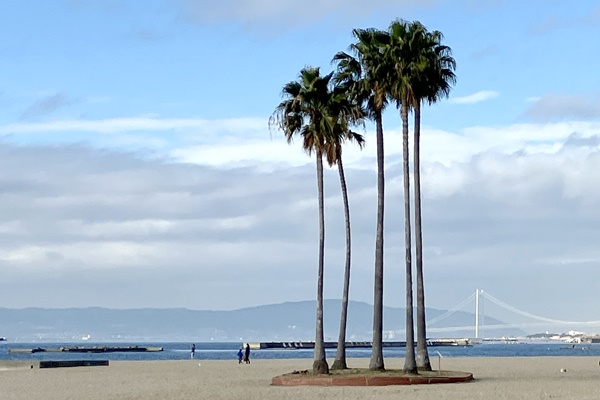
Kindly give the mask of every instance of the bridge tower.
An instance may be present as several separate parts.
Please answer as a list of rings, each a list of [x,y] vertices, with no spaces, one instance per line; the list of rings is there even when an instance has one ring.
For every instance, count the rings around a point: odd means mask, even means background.
[[[482,295],[482,291],[478,289],[476,289],[475,298],[475,338],[479,338],[479,327],[480,307],[480,302],[479,298],[480,292]]]

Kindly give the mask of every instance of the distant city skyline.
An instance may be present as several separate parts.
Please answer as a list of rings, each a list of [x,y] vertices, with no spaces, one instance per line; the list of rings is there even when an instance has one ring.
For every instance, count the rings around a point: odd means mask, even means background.
[[[386,28],[395,17],[420,21],[430,30],[441,30],[457,62],[457,83],[448,99],[422,110],[422,170],[426,307],[442,309],[453,307],[480,288],[531,314],[569,321],[599,320],[596,301],[600,271],[600,173],[600,83],[596,37],[600,36],[600,5],[590,0],[577,2],[547,1],[400,0],[348,1],[235,0],[216,2],[186,0],[131,2],[111,0],[61,0],[53,2],[10,1],[4,3],[0,26],[0,264],[0,307],[72,307],[229,309],[316,298],[317,222],[315,166],[297,142],[288,146],[281,133],[268,128],[268,119],[281,99],[281,88],[309,64],[331,72],[331,57],[352,43],[352,28]],[[344,148],[353,230],[353,270],[350,299],[372,303],[376,206],[375,143],[372,124],[365,126],[366,148]],[[405,307],[400,118],[393,104],[385,113],[386,168],[385,305]],[[341,298],[344,248],[343,213],[337,171],[325,171],[326,217],[325,298]]]

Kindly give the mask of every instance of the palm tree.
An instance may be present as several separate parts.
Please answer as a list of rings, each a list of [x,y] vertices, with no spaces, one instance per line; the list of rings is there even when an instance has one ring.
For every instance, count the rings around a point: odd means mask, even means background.
[[[407,326],[407,355],[404,369],[408,372],[417,372],[417,367],[426,370],[431,370],[427,348],[422,253],[421,199],[420,192],[420,110],[422,101],[428,101],[430,104],[448,95],[450,87],[455,79],[454,72],[455,62],[448,47],[441,45],[442,34],[437,31],[429,33],[419,21],[411,22],[396,20],[389,26],[390,44],[388,49],[395,64],[396,76],[393,94],[400,108],[403,130],[404,197],[405,203],[406,286],[407,302],[406,314]],[[411,108],[414,112],[414,149],[415,219],[415,230],[417,297],[417,357],[414,361],[414,332],[413,321],[410,218],[408,136],[408,112]]]
[[[387,103],[390,67],[385,61],[384,55],[381,50],[383,44],[387,39],[387,33],[374,29],[356,29],[352,32],[357,42],[350,45],[350,51],[354,56],[344,52],[338,52],[332,60],[337,63],[337,71],[336,80],[343,83],[365,106],[369,118],[375,121],[376,127],[377,159],[377,180],[378,198],[376,232],[373,329],[372,353],[368,369],[375,370],[384,370],[383,349],[383,268],[384,194],[384,148],[382,115]]]
[[[413,84],[411,80],[411,69],[413,62],[412,36],[416,34],[414,26],[403,20],[394,20],[388,30],[390,39],[385,51],[394,66],[394,78],[391,90],[391,94],[400,109],[402,124],[403,150],[403,175],[404,197],[405,230],[406,304],[406,351],[404,371],[408,373],[417,373],[414,344],[413,295],[412,262],[412,250],[410,214],[410,181],[409,158],[409,138],[408,113],[411,106],[414,102]]]
[[[417,300],[417,366],[424,370],[432,370],[427,348],[424,286],[423,271],[423,257],[421,213],[420,168],[420,132],[421,104],[424,100],[430,105],[448,96],[452,85],[455,83],[456,77],[454,73],[456,63],[451,54],[451,49],[441,44],[443,37],[442,33],[438,31],[429,32],[418,22],[413,22],[414,30],[420,34],[415,39],[419,53],[419,62],[414,63],[415,68],[412,72],[414,96],[414,136],[413,145],[415,221],[415,229]]]
[[[330,166],[337,163],[344,206],[346,241],[346,250],[345,267],[338,342],[336,356],[331,369],[347,369],[345,345],[349,294],[351,263],[351,230],[349,204],[346,182],[342,159],[342,143],[347,140],[356,142],[361,149],[364,144],[364,137],[348,128],[350,124],[362,123],[364,116],[364,111],[355,99],[350,98],[351,92],[341,85],[337,85],[333,90],[334,94],[332,105],[332,115],[338,115],[338,123],[331,140],[327,145],[326,158]]]
[[[331,96],[329,86],[333,73],[321,77],[319,68],[305,67],[300,71],[298,80],[290,82],[283,87],[282,94],[284,99],[277,107],[269,122],[270,126],[275,126],[283,131],[288,143],[292,142],[295,135],[301,135],[303,142],[303,148],[310,156],[314,150],[316,155],[319,219],[319,240],[318,263],[316,330],[313,369],[314,374],[327,374],[329,369],[326,359],[324,344],[323,319],[323,287],[325,227],[324,220],[323,155],[328,138],[332,133],[337,122],[329,114],[329,107]]]

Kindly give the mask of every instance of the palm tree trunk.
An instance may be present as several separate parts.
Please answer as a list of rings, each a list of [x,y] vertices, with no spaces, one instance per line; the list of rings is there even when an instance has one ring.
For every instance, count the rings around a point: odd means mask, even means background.
[[[405,249],[406,271],[406,351],[405,362],[403,370],[408,373],[417,373],[417,369],[414,351],[414,333],[413,310],[412,271],[411,239],[410,206],[410,187],[409,164],[408,115],[408,110],[407,101],[403,99],[401,107],[401,112],[403,136],[403,168],[405,227]]]
[[[381,111],[375,115],[376,125],[377,159],[377,178],[378,200],[377,213],[376,236],[375,266],[374,299],[373,326],[372,354],[369,365],[369,370],[385,370],[384,365],[382,344],[383,328],[383,275],[384,211],[384,148],[382,118]]]
[[[343,294],[341,308],[340,325],[336,356],[331,369],[347,369],[345,344],[346,338],[347,318],[349,298],[350,277],[351,263],[351,230],[349,206],[348,196],[346,183],[342,160],[342,150],[340,145],[336,150],[337,154],[337,162],[344,207],[346,239],[346,252],[345,267],[343,289]]]
[[[317,298],[316,331],[313,368],[313,373],[318,374],[327,374],[329,370],[326,358],[324,344],[323,313],[323,286],[324,264],[324,249],[325,235],[324,212],[323,163],[322,154],[322,150],[317,150],[316,154],[317,162],[318,203],[319,213],[319,248],[318,263]]]
[[[420,171],[420,102],[416,102],[414,112],[414,151],[413,155],[414,159],[414,185],[415,219],[416,270],[417,294],[417,355],[416,359],[418,368],[428,371],[432,370],[427,348],[426,333],[426,318],[423,269],[423,257],[421,213]]]

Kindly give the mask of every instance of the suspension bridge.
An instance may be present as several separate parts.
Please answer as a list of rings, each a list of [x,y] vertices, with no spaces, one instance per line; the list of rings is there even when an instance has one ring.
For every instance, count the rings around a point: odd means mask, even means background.
[[[536,328],[546,331],[550,329],[563,329],[567,330],[584,329],[600,332],[600,320],[586,321],[568,321],[534,314],[520,309],[500,300],[483,290],[478,289],[456,306],[440,315],[427,320],[427,334],[449,332],[464,332],[475,338],[481,338],[489,333],[498,332],[510,330],[529,330]],[[454,315],[474,305],[475,318],[472,324],[459,326],[447,326],[448,322],[441,326],[443,321],[451,320]],[[519,322],[505,322],[499,323],[498,319],[487,317],[492,323],[486,323],[486,315],[485,308],[490,308],[491,304],[504,311],[506,315],[518,316]]]

